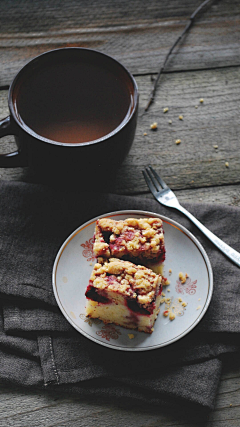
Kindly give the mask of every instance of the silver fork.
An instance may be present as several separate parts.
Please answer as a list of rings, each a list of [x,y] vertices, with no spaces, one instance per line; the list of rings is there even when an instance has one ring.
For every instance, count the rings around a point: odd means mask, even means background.
[[[151,192],[158,202],[168,207],[174,208],[178,210],[187,216],[212,242],[219,249],[239,267],[240,267],[240,253],[239,253],[221,240],[209,230],[189,212],[185,208],[181,206],[177,198],[173,192],[151,166],[142,171],[147,184]]]

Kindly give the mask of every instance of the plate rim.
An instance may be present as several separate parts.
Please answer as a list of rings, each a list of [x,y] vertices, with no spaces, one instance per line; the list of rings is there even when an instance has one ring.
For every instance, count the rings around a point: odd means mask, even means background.
[[[116,350],[123,351],[147,351],[154,350],[168,346],[179,340],[185,336],[195,328],[205,315],[211,301],[213,292],[213,273],[211,264],[208,255],[200,242],[188,229],[176,221],[168,217],[151,211],[129,209],[127,210],[123,210],[108,212],[97,216],[85,222],[75,229],[65,240],[59,249],[55,258],[52,271],[52,285],[54,294],[58,307],[66,319],[76,331],[97,344]],[[111,217],[121,215],[142,215],[152,217],[157,217],[178,229],[191,239],[201,254],[204,260],[208,274],[209,280],[209,287],[207,297],[203,308],[193,323],[186,329],[174,338],[166,342],[152,346],[142,347],[124,347],[112,344],[113,343],[104,342],[92,336],[77,326],[64,308],[57,293],[56,275],[58,263],[65,248],[72,239],[83,229],[95,222],[99,219],[105,217]]]

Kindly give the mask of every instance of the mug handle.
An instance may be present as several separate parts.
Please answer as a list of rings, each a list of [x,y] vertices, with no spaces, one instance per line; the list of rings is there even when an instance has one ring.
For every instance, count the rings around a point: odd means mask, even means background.
[[[4,168],[17,167],[27,166],[26,156],[24,156],[20,149],[13,152],[6,154],[0,154],[0,167]],[[10,116],[9,116],[0,121],[0,138],[4,136],[11,135],[15,135],[17,134]]]

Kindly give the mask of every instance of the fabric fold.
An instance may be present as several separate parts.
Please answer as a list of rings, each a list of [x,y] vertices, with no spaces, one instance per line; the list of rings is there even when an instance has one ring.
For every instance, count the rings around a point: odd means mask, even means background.
[[[224,357],[231,358],[231,354],[239,352],[240,316],[239,269],[232,263],[186,218],[179,213],[161,206],[153,199],[94,193],[90,194],[59,191],[46,186],[13,182],[0,182],[0,266],[1,327],[0,334],[0,381],[27,386],[45,387],[50,390],[58,389],[66,393],[73,392],[83,396],[103,396],[116,399],[124,398],[139,402],[143,401],[158,405],[163,402],[181,403],[207,409],[213,408]],[[113,350],[90,341],[75,330],[63,316],[57,306],[52,287],[52,271],[54,260],[61,245],[70,234],[83,223],[101,214],[125,209],[155,212],[171,218],[186,227],[200,241],[207,253],[212,265],[214,277],[214,288],[212,300],[207,313],[197,327],[182,339],[166,347],[145,352],[126,352]],[[212,231],[239,252],[240,242],[236,230],[240,224],[239,208],[226,206],[188,203],[185,207]]]

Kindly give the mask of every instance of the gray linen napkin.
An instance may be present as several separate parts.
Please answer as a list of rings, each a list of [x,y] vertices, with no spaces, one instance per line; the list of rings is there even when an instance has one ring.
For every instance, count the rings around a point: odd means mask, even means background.
[[[239,277],[239,269],[226,258],[182,215],[169,209],[164,208],[153,200],[107,194],[91,194],[62,192],[43,186],[12,182],[1,182],[0,187],[0,239],[0,291],[3,319],[0,346],[2,353],[0,365],[0,379],[26,385],[43,385],[77,392],[82,395],[94,395],[100,392],[102,396],[111,396],[144,400],[157,404],[175,399],[175,403],[183,401],[206,408],[212,409],[220,376],[222,363],[219,357],[239,350],[240,316]],[[52,289],[51,276],[54,260],[59,248],[68,235],[84,222],[98,215],[120,209],[138,209],[161,213],[176,220],[189,229],[200,241],[209,255],[214,274],[214,292],[211,304],[207,313],[197,328],[182,340],[166,348],[138,354],[118,352],[95,344],[79,334],[69,325],[58,310]],[[235,230],[240,226],[239,208],[198,204],[185,206],[201,221],[228,244],[240,251],[239,238]],[[19,358],[25,368],[14,370],[13,358],[17,365]]]

